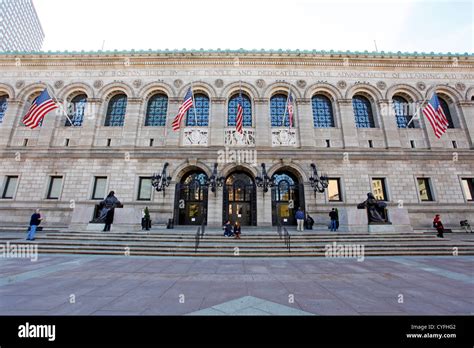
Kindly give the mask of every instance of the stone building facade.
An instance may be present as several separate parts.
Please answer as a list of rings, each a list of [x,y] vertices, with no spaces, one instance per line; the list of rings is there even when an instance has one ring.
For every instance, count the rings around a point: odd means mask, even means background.
[[[441,213],[446,226],[457,226],[462,219],[474,220],[474,56],[469,54],[423,54],[298,51],[215,51],[108,52],[0,54],[0,194],[0,220],[2,224],[25,224],[36,207],[43,209],[46,224],[86,228],[92,219],[97,202],[112,189],[125,206],[116,212],[115,229],[139,227],[142,209],[147,206],[155,223],[164,223],[171,219],[178,225],[199,224],[204,218],[208,225],[219,226],[227,219],[240,221],[245,225],[269,226],[279,221],[293,225],[296,206],[301,206],[321,225],[327,225],[329,209],[337,207],[342,231],[367,231],[367,216],[356,207],[371,191],[387,202],[390,222],[400,231],[430,227],[434,213]],[[32,101],[46,87],[64,107],[47,115],[39,128],[32,130],[22,126],[21,120]],[[435,91],[452,124],[441,139],[437,139],[423,115],[408,123]],[[185,117],[179,132],[172,131],[171,124],[190,86],[194,92],[195,106]],[[151,188],[151,174],[162,172],[166,162],[167,187],[159,192]],[[235,131],[235,110],[238,102],[244,105],[244,132],[242,136]],[[317,168],[317,177],[327,176],[329,185],[322,193],[311,186]],[[293,99],[292,128],[287,106],[289,91]],[[258,179],[264,179],[262,163],[266,170],[268,191]],[[215,189],[210,178],[216,173]]]

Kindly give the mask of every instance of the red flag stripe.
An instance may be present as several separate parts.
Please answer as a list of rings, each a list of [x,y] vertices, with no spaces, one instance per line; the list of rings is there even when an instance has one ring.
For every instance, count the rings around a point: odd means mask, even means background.
[[[27,126],[29,126],[32,124],[36,124],[38,119],[43,117],[49,112],[53,110],[58,108],[58,106],[52,101],[48,101],[50,102],[45,103],[39,108],[35,108],[29,116],[23,123]]]
[[[45,116],[49,112],[58,108],[56,104],[52,105],[51,105],[36,116],[33,122],[27,125],[33,129],[37,127],[41,121]],[[32,126],[34,127],[31,127]]]

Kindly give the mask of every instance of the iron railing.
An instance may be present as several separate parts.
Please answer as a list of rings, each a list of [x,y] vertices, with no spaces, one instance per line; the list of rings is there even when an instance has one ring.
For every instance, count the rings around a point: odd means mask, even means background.
[[[195,235],[195,253],[198,251],[200,240],[203,239],[205,232],[205,228],[206,224],[204,219],[203,221],[199,227],[198,228]]]
[[[277,226],[277,232],[281,240],[282,238],[283,240],[285,245],[288,250],[288,252],[291,252],[291,237],[286,227],[282,226],[280,221]]]

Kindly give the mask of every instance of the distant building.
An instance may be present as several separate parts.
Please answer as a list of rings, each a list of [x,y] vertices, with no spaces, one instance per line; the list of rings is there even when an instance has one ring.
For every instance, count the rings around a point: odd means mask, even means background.
[[[0,52],[13,51],[37,51],[41,50],[43,42],[45,36],[40,22],[32,0],[0,0]]]

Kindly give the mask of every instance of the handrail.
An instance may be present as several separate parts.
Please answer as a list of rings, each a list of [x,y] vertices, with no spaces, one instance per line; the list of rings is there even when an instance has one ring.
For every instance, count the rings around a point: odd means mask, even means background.
[[[202,226],[199,226],[196,233],[195,238],[195,253],[197,252],[199,245],[200,241],[201,227]]]

